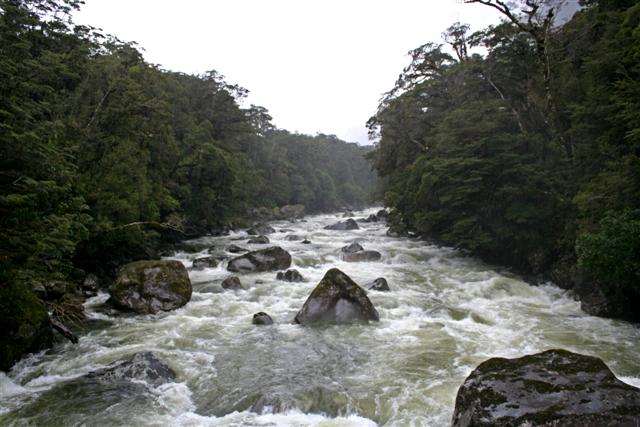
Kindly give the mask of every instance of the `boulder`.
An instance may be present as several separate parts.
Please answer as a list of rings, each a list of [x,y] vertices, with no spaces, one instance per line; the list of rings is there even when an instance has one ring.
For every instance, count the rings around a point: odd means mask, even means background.
[[[366,284],[365,287],[370,290],[381,291],[390,291],[387,280],[386,279],[381,277],[382,278],[377,278],[373,281]]]
[[[357,220],[360,222],[369,223],[373,222],[377,222],[379,221],[376,215],[375,214],[371,214],[366,218],[361,218]]]
[[[239,278],[236,276],[230,276],[222,281],[221,286],[224,289],[236,290],[240,290],[244,289],[241,283]]]
[[[333,230],[352,230],[359,229],[359,227],[357,223],[354,219],[350,218],[345,221],[334,224],[333,225],[325,226],[324,229]]]
[[[42,350],[51,347],[53,342],[53,333],[50,320],[45,306],[25,284],[18,282],[7,282],[0,286],[0,341],[0,370],[6,371],[24,355]]]
[[[388,219],[389,213],[384,209],[380,209],[376,214],[377,219],[380,221],[385,221]]]
[[[248,240],[247,243],[250,244],[266,244],[270,243],[270,241],[267,236],[261,235],[256,237],[255,237]]]
[[[277,280],[281,280],[291,282],[303,282],[304,280],[303,276],[299,273],[299,271],[294,269],[290,269],[283,273],[284,272],[278,272],[277,275]]]
[[[130,381],[133,380],[146,382],[155,386],[168,382],[176,378],[176,373],[167,365],[157,358],[155,354],[151,352],[140,352],[133,355],[127,359],[113,366],[90,372],[86,377],[103,381],[110,382]]]
[[[351,278],[337,268],[329,270],[318,284],[295,317],[294,322],[305,325],[323,322],[331,322],[338,323],[358,321],[362,322],[379,321],[379,315],[363,289],[356,284]]]
[[[280,247],[271,247],[256,251],[253,251],[235,258],[229,262],[227,269],[233,272],[260,272],[282,270],[289,268],[291,264],[291,255]]]
[[[264,235],[274,233],[276,230],[272,227],[268,225],[264,224],[259,224],[255,225],[251,228],[247,230],[247,234],[252,235]]]
[[[294,234],[290,234],[284,237],[285,242],[286,241],[299,241],[303,239],[299,236]]]
[[[363,250],[358,252],[350,253],[343,253],[341,257],[343,261],[350,262],[368,262],[377,261],[381,259],[381,255],[379,252],[371,250]]]
[[[364,249],[359,243],[352,243],[348,245],[341,248],[341,252],[344,253],[353,253],[361,251],[365,250]]]
[[[302,242],[302,244],[311,244],[311,241],[307,239],[304,239]]]
[[[263,312],[258,312],[253,315],[252,322],[255,325],[270,325],[274,323],[273,320],[267,313]]]
[[[620,426],[635,426],[640,424],[640,389],[628,385],[617,379],[601,359],[574,353],[564,350],[550,350],[514,359],[493,358],[481,363],[467,378],[458,391],[452,423],[452,427],[483,426],[569,426],[573,427]]]
[[[238,253],[247,252],[248,250],[248,249],[238,246],[234,244],[230,244],[232,245],[227,246],[226,250],[229,252],[234,253]]]
[[[193,268],[199,270],[201,270],[205,268],[213,268],[217,267],[218,263],[218,261],[215,256],[206,256],[208,257],[203,257],[194,259],[192,263]]]
[[[110,289],[111,301],[114,306],[142,314],[155,313],[159,311],[169,311],[185,305],[191,298],[192,288],[186,268],[181,262],[173,260],[155,260],[151,261],[139,261],[127,264],[121,269],[115,282]]]

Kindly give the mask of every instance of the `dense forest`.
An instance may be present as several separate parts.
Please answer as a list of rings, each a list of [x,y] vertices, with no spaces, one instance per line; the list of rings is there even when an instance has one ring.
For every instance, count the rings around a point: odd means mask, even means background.
[[[326,135],[306,136],[275,128],[265,107],[243,105],[248,90],[228,83],[215,70],[199,76],[167,71],[146,62],[136,46],[85,26],[73,25],[70,16],[82,3],[76,0],[1,0],[0,5],[0,306],[2,341],[18,329],[30,311],[42,312],[42,306],[31,290],[37,290],[40,297],[59,303],[59,299],[75,294],[86,275],[106,264],[115,266],[131,260],[153,256],[161,242],[210,232],[252,221],[251,210],[303,204],[307,213],[362,206],[369,202],[375,176],[364,156],[370,149]],[[17,356],[3,347],[3,367]]]
[[[394,88],[383,99],[376,115],[368,122],[371,133],[380,140],[372,156],[384,187],[384,202],[392,208],[392,220],[396,231],[407,231],[475,253],[489,261],[514,268],[536,280],[552,279],[558,285],[573,289],[582,300],[584,309],[594,314],[639,320],[640,280],[640,4],[633,0],[597,0],[581,2],[582,8],[564,25],[553,24],[559,2],[542,1],[504,2],[497,0],[466,0],[470,7],[493,7],[503,18],[500,24],[471,34],[468,24],[455,23],[443,33],[443,43],[428,43],[410,52],[413,60],[400,76]]]

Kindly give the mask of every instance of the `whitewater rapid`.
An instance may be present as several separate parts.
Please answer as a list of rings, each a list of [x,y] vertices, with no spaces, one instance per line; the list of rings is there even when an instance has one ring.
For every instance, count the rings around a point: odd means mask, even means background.
[[[415,239],[387,237],[385,223],[360,223],[360,230],[344,231],[326,230],[322,227],[345,219],[340,215],[308,216],[305,222],[272,222],[277,232],[269,235],[270,245],[246,245],[247,235],[242,230],[223,237],[204,237],[194,242],[222,250],[231,243],[256,249],[276,245],[290,252],[296,269],[308,280],[300,284],[277,281],[275,272],[240,275],[245,291],[223,291],[219,283],[230,275],[224,262],[215,268],[189,271],[194,290],[191,301],[179,310],[151,315],[109,315],[96,310],[109,296],[103,293],[85,303],[91,320],[77,345],[60,341],[53,349],[24,358],[8,374],[0,373],[0,425],[179,426],[449,426],[457,390],[470,371],[482,361],[494,356],[514,357],[558,347],[601,358],[625,382],[640,387],[640,330],[632,324],[585,315],[570,294],[552,285],[530,286],[518,277],[446,248]],[[328,268],[338,267],[361,285],[383,276],[388,280],[391,292],[369,291],[369,297],[380,313],[380,323],[307,327],[291,324],[295,315]],[[153,351],[178,374],[175,381],[153,388],[140,395],[124,395],[118,388],[75,391],[69,382],[139,351]],[[383,254],[379,262],[347,263],[340,260],[338,249],[354,241]],[[276,325],[252,326],[252,314],[261,311],[271,314]],[[206,249],[193,255],[181,252],[170,256],[190,267],[193,259],[207,255]],[[284,239],[291,233],[310,240],[311,245]],[[260,398],[265,404],[262,414],[248,410]],[[377,212],[377,208],[355,213],[357,218]]]

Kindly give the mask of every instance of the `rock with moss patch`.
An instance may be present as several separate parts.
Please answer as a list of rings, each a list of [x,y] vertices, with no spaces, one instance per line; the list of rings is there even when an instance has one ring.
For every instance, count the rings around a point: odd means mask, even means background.
[[[151,261],[138,261],[126,265],[121,269],[114,285],[110,288],[111,302],[115,307],[132,311],[142,314],[155,313],[159,311],[169,311],[183,306],[190,300],[192,292],[192,286],[186,269],[181,262],[173,260],[155,260]]]
[[[586,427],[607,426],[634,426],[640,424],[640,389],[628,385],[617,379],[601,359],[574,353],[564,350],[550,350],[514,359],[494,358],[481,363],[467,378],[458,391],[452,423],[453,427],[514,426],[582,426]]]
[[[53,333],[49,317],[45,306],[25,284],[9,282],[0,285],[0,335],[0,370],[6,371],[24,355],[42,350],[51,347],[53,340]]]
[[[291,264],[291,255],[286,251],[279,247],[275,246],[256,251],[253,251],[235,258],[230,261],[227,267],[228,271],[245,273],[252,272],[260,272],[282,270],[289,268]]]
[[[354,219],[350,218],[345,221],[330,225],[329,226],[325,226],[324,229],[331,230],[352,230],[359,229],[359,227],[357,223]]]
[[[325,322],[338,323],[359,321],[364,322],[379,320],[379,315],[363,289],[359,286],[348,276],[336,267],[328,271],[312,292],[294,319],[295,323],[306,325]]]

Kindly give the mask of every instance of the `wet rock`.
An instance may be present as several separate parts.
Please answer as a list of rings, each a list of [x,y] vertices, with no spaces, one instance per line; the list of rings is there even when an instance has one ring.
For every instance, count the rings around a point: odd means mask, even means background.
[[[154,260],[152,261],[138,261],[126,265],[121,269],[115,282],[110,289],[111,302],[115,307],[132,311],[142,314],[155,313],[159,311],[169,311],[184,306],[191,298],[192,288],[186,268],[179,261],[171,260]]]
[[[366,218],[362,218],[358,219],[358,222],[368,223],[377,222],[379,221],[376,215],[375,214],[371,214]]]
[[[352,279],[337,268],[334,268],[328,271],[312,292],[294,319],[295,323],[306,325],[321,322],[337,322],[337,323],[358,321],[367,322],[371,320],[375,321],[379,320],[379,315],[363,289],[356,284]]]
[[[305,206],[301,204],[297,204],[293,205],[285,205],[279,208],[279,212],[274,212],[277,219],[282,219],[289,219],[287,220],[302,218],[305,212]]]
[[[344,253],[353,253],[361,251],[365,250],[364,249],[359,243],[352,243],[348,245],[341,248],[341,252]]]
[[[492,358],[482,363],[469,375],[458,391],[452,423],[453,427],[481,426],[576,426],[592,427],[601,426],[634,426],[640,424],[640,389],[628,385],[617,379],[601,359],[582,355],[563,350],[551,350],[514,359]]]
[[[299,271],[294,269],[290,269],[285,272],[278,272],[277,275],[277,280],[281,280],[291,282],[303,282],[304,280],[303,276],[299,273]]]
[[[290,267],[291,263],[291,255],[280,247],[271,247],[264,249],[250,252],[235,258],[229,262],[227,269],[233,272],[259,272],[279,270],[284,270]]]
[[[356,221],[351,218],[350,218],[345,221],[334,224],[333,225],[325,226],[324,229],[333,230],[352,230],[359,229],[359,227]]]
[[[302,242],[302,244],[311,244],[311,241],[307,239],[304,239]]]
[[[108,382],[129,381],[133,380],[144,381],[153,385],[159,385],[170,381],[176,379],[176,374],[169,366],[165,364],[152,352],[140,352],[121,362],[116,365],[88,373],[86,377]]]
[[[258,312],[253,315],[252,322],[255,325],[271,325],[274,323],[273,320],[267,313],[263,312]]]
[[[194,259],[192,263],[193,268],[199,270],[201,270],[205,268],[213,268],[217,267],[218,263],[218,261],[215,256],[206,256],[208,257],[203,257]]]
[[[381,259],[381,255],[379,252],[371,250],[363,250],[358,252],[350,253],[343,253],[341,256],[342,260],[348,262],[370,262],[377,261]]]
[[[236,276],[230,276],[222,281],[221,286],[223,289],[234,290],[240,290],[244,289],[239,278]]]
[[[280,413],[295,409],[304,413],[322,413],[332,417],[336,417],[347,412],[349,407],[350,400],[348,395],[342,390],[333,390],[328,387],[322,386],[313,386],[304,390],[279,390],[265,393],[260,395],[249,410],[257,414],[276,413]]]
[[[379,221],[385,221],[388,219],[389,213],[385,209],[381,209],[376,213],[376,217],[377,217]]]
[[[284,240],[289,241],[299,241],[303,239],[299,236],[294,234],[291,234],[284,237]]]
[[[234,253],[239,253],[248,252],[248,249],[244,248],[234,244],[230,244],[232,245],[227,246],[226,250],[229,252]]]
[[[258,224],[247,230],[247,234],[252,235],[264,235],[274,233],[276,230],[272,227],[268,225],[264,224]]]
[[[365,287],[366,288],[370,290],[381,291],[390,291],[387,280],[386,279],[381,277],[382,278],[378,278],[373,281],[366,284]]]
[[[270,243],[270,241],[267,236],[261,235],[256,237],[255,237],[248,240],[247,243],[250,244],[266,244]]]
[[[0,370],[6,371],[24,355],[42,350],[51,347],[53,342],[53,333],[49,317],[45,306],[25,284],[21,283],[7,282],[0,287]]]

